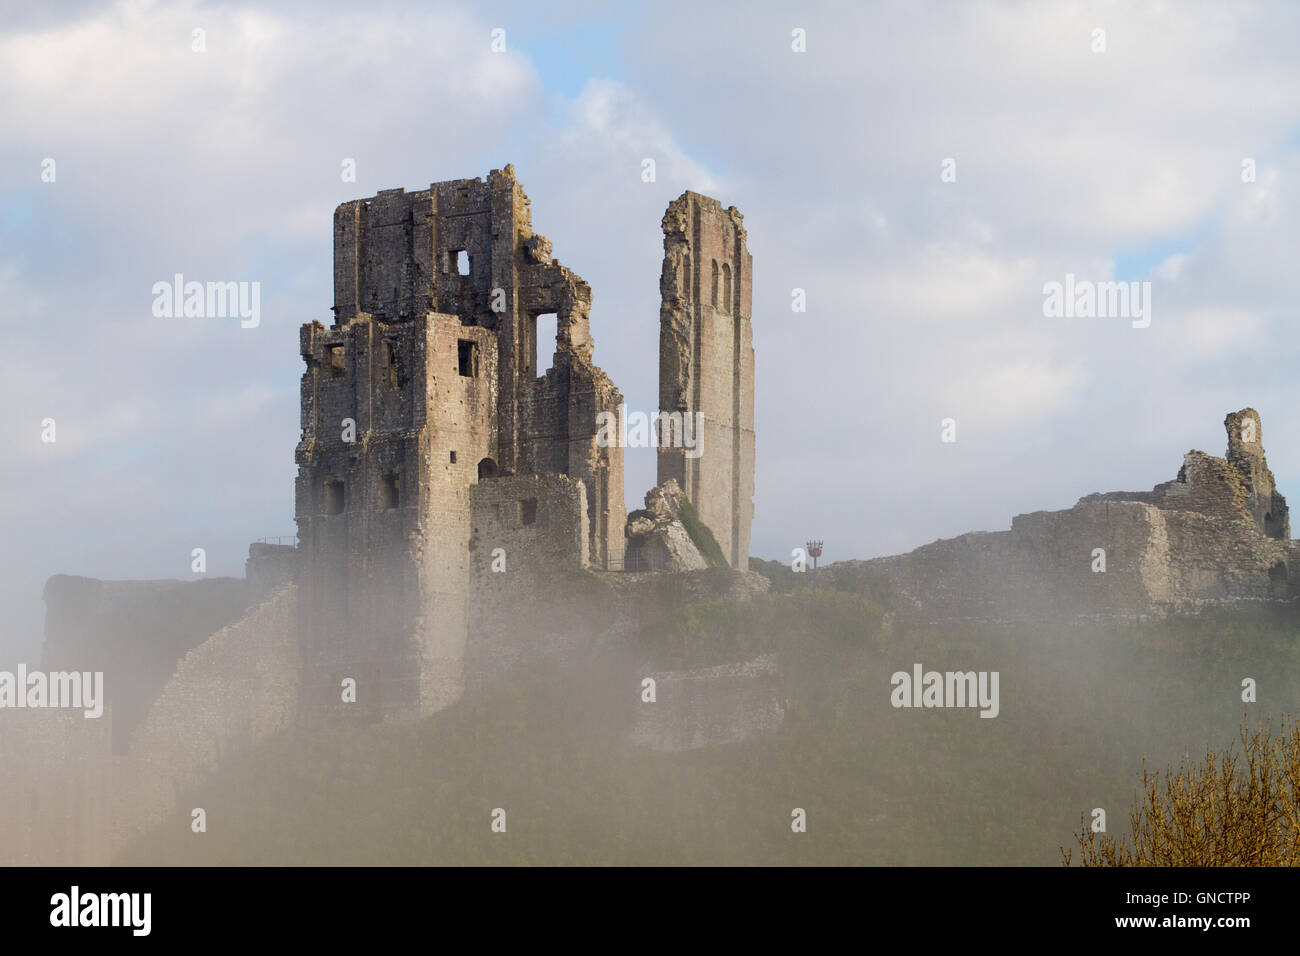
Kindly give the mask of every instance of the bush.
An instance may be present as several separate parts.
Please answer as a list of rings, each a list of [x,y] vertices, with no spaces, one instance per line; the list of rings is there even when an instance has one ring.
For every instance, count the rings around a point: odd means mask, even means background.
[[[1219,754],[1208,750],[1202,764],[1194,765],[1185,757],[1177,770],[1169,768],[1162,777],[1143,768],[1142,799],[1130,813],[1131,834],[1118,839],[1083,826],[1076,837],[1080,850],[1080,863],[1085,866],[1290,866],[1300,864],[1300,723],[1293,717],[1283,719],[1281,733],[1274,735],[1270,725],[1252,731],[1244,722],[1236,745]],[[1062,850],[1063,863],[1069,865],[1073,853]]]

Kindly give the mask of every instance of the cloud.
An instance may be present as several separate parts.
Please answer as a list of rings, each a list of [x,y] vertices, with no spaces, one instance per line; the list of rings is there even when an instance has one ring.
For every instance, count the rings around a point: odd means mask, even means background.
[[[0,189],[0,280],[6,348],[0,355],[0,437],[12,451],[0,465],[11,500],[38,504],[1,511],[5,540],[33,542],[5,556],[5,604],[32,603],[43,575],[56,571],[135,577],[166,575],[209,528],[213,573],[241,573],[242,541],[284,531],[291,518],[299,323],[329,317],[331,212],[339,201],[514,164],[559,258],[592,283],[595,354],[634,408],[653,409],[656,398],[660,219],[667,203],[689,187],[742,210],[753,254],[758,433],[755,553],[780,557],[812,533],[828,537],[826,559],[887,553],[978,527],[1005,527],[1014,512],[1067,505],[1088,490],[1148,486],[1173,475],[1187,447],[1219,445],[1223,413],[1250,403],[1264,412],[1270,460],[1281,481],[1300,481],[1300,425],[1291,426],[1300,278],[1289,261],[1300,231],[1296,31],[1300,13],[1285,4],[876,5],[799,8],[773,3],[632,8],[609,20],[555,57],[531,4],[505,4],[487,18],[475,7],[121,3],[13,19],[0,40]],[[1068,273],[1109,280],[1119,251],[1177,249],[1153,269],[1154,324],[1045,319],[1041,286]],[[150,285],[179,271],[195,278],[262,282],[261,328],[150,317]],[[653,477],[653,455],[630,461],[626,499],[634,506]],[[61,447],[43,448],[32,421],[56,407]],[[958,443],[940,443],[938,421],[958,418]],[[491,53],[490,29],[507,29],[510,53]],[[57,159],[57,183],[39,182],[41,158]],[[808,53],[791,52],[790,30],[807,29]],[[807,291],[808,312],[790,311],[794,287]],[[1241,182],[1242,158],[1256,159],[1257,181]],[[1106,29],[1107,52],[1090,51],[1094,28]],[[957,182],[939,180],[947,157],[956,160]],[[206,53],[192,51],[193,29],[206,29]],[[642,181],[643,159],[656,160],[655,182]],[[347,158],[356,160],[357,182],[339,176]],[[590,55],[587,83],[571,84]]]

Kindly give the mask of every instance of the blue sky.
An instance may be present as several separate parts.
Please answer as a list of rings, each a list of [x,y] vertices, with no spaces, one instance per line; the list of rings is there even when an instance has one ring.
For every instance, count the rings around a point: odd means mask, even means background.
[[[7,341],[0,358],[1,592],[12,646],[28,646],[41,629],[40,585],[56,571],[112,578],[188,577],[191,548],[207,548],[210,574],[241,574],[249,540],[292,531],[300,323],[330,317],[332,208],[343,200],[514,165],[557,256],[592,284],[595,355],[635,409],[654,410],[662,209],[686,188],[708,193],[743,211],[753,254],[758,450],[753,553],[779,559],[810,536],[826,539],[825,561],[898,552],[969,530],[1007,528],[1014,513],[1067,506],[1090,491],[1148,487],[1174,476],[1188,448],[1223,453],[1223,414],[1251,404],[1263,413],[1265,446],[1284,493],[1300,494],[1300,404],[1294,383],[1300,285],[1292,260],[1300,221],[1297,11],[1287,4],[809,4],[504,5],[136,3],[12,6],[0,23],[0,319]],[[262,326],[152,317],[150,286],[174,275],[262,283]],[[1119,320],[1047,320],[1041,288],[1066,276],[1153,282],[1153,325],[1140,331]],[[626,504],[633,509],[653,480],[653,455],[629,453]],[[57,419],[59,442],[40,443],[40,421]],[[939,422],[957,419],[957,444],[939,442]],[[792,289],[807,290],[808,312],[791,313]],[[492,29],[506,30],[507,53],[490,52]],[[57,160],[57,181],[40,181],[43,158]],[[1243,157],[1257,161],[1256,182],[1240,181]],[[956,159],[957,182],[940,181],[944,159]],[[807,53],[790,49],[793,29],[806,30]],[[657,162],[656,182],[639,178],[645,157]],[[341,181],[344,160],[356,160],[357,183]],[[1106,30],[1105,53],[1090,50],[1094,29]],[[206,50],[192,50],[192,30],[206,30]]]

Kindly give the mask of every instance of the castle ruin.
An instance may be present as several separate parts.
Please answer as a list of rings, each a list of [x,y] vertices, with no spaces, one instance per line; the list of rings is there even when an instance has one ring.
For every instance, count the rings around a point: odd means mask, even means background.
[[[747,568],[753,509],[755,458],[754,409],[754,352],[752,342],[752,258],[747,249],[743,218],[734,206],[724,210],[717,200],[689,191],[670,204],[662,222],[665,252],[661,280],[659,402],[668,434],[659,438],[658,483],[674,479],[694,506],[701,520],[713,531],[731,567]],[[702,454],[690,457],[670,431],[697,420]]]
[[[843,587],[888,596],[903,614],[929,621],[1003,624],[1128,619],[1291,601],[1298,595],[1291,570],[1300,556],[1300,543],[1290,538],[1289,510],[1265,458],[1261,419],[1256,409],[1248,408],[1226,415],[1227,449],[1223,458],[1189,450],[1175,479],[1144,492],[1113,492],[1085,495],[1070,509],[1015,515],[1009,531],[971,533],[925,545],[907,554],[862,561],[838,562],[821,570]]]
[[[470,584],[494,552],[518,563],[553,530],[582,525],[582,542],[560,535],[578,565],[600,571],[619,567],[625,540],[624,464],[621,444],[600,440],[600,418],[623,413],[623,395],[593,361],[590,287],[553,257],[551,242],[533,231],[528,199],[509,165],[480,179],[452,180],[410,194],[400,188],[340,205],[334,216],[334,321],[329,329],[315,322],[302,327],[302,422],[296,502],[299,543],[304,709],[341,708],[339,684],[349,678],[368,685],[367,704],[351,708],[381,719],[413,719],[448,705],[463,689],[466,645],[471,629]],[[662,450],[658,478],[676,477],[737,568],[747,567],[753,485],[753,356],[750,312],[752,263],[738,211],[688,192],[670,206],[666,218],[661,370],[664,411],[703,413],[702,455],[691,460]],[[510,500],[476,489],[509,477]],[[572,494],[556,496],[547,475],[572,481]],[[555,317],[555,341],[538,338],[544,316]],[[538,503],[581,508],[581,515],[551,513]]]

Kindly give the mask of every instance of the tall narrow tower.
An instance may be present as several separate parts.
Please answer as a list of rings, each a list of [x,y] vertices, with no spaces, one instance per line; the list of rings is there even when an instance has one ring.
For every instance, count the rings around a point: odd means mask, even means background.
[[[658,483],[674,477],[716,538],[732,567],[747,568],[753,505],[755,454],[754,411],[754,352],[752,344],[752,258],[747,249],[742,216],[734,206],[724,210],[718,200],[688,191],[670,204],[662,222],[665,252],[661,277],[660,413],[691,415],[698,426],[695,449],[662,437],[658,459]]]

